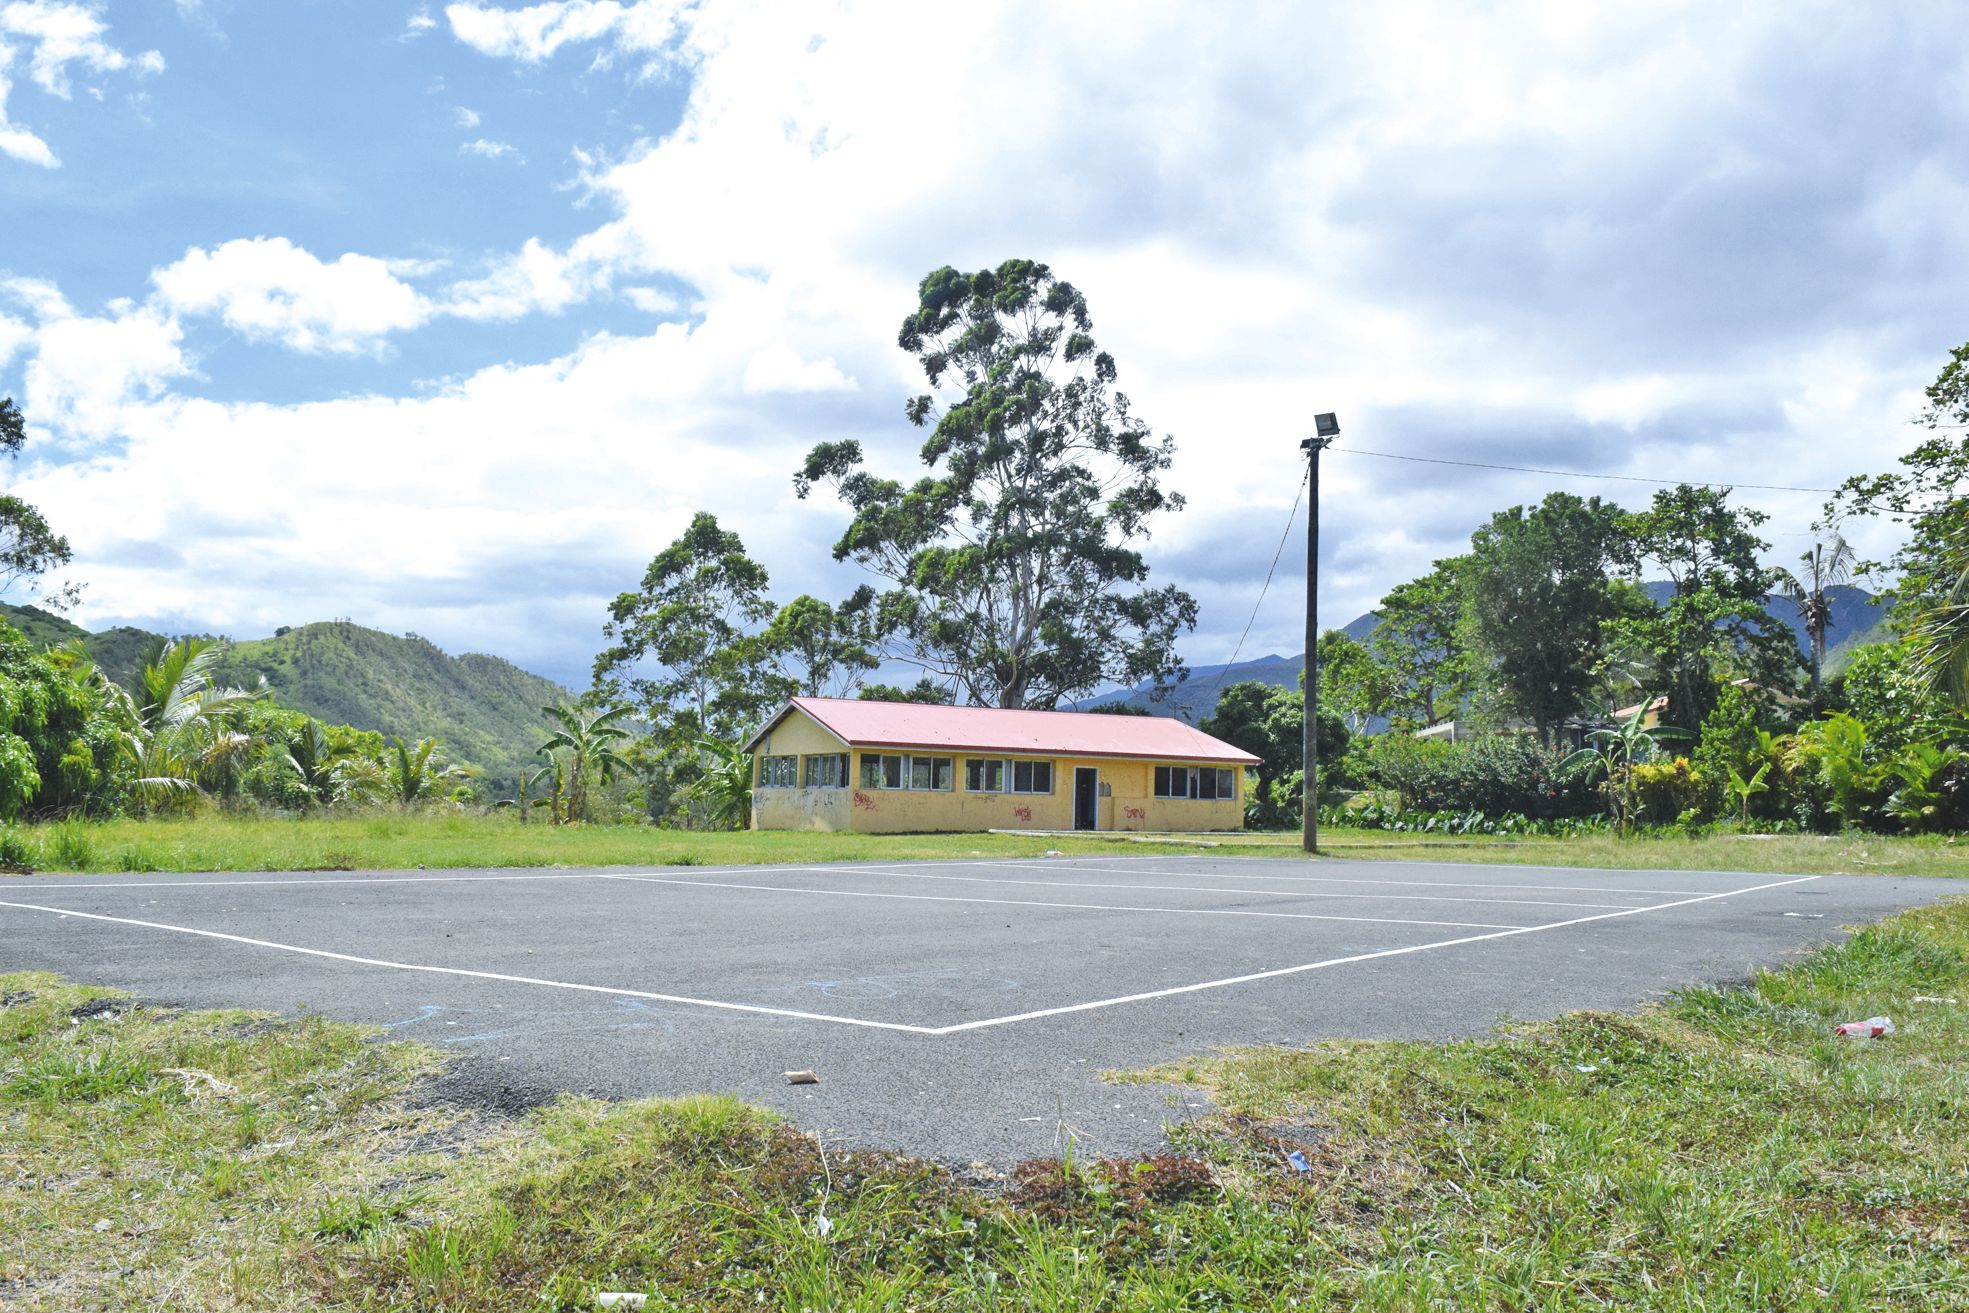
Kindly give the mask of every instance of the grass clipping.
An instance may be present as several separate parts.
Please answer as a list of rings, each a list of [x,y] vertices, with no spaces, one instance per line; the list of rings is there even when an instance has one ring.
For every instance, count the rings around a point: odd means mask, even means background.
[[[886,1153],[839,1153],[726,1097],[611,1104],[573,1098],[493,1126],[427,1100],[430,1053],[330,1023],[149,1011],[43,977],[0,977],[0,1305],[25,1309],[125,1308],[593,1309],[598,1291],[642,1292],[650,1309],[1073,1309],[1965,1308],[1969,1299],[1969,1010],[1918,998],[1969,999],[1969,903],[1904,914],[1738,990],[1695,990],[1633,1017],[1582,1014],[1455,1045],[1352,1042],[1236,1053],[1144,1074],[1208,1088],[1222,1111],[1177,1131],[1178,1152],[1143,1162],[1057,1160],[1024,1164],[1002,1187],[983,1191],[935,1167]],[[1835,1040],[1834,1023],[1886,1011],[1900,1028],[1885,1041]]]

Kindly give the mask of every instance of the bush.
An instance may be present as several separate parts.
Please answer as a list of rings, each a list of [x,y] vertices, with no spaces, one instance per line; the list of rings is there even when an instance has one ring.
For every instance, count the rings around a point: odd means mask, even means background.
[[[1566,765],[1570,752],[1545,748],[1530,736],[1500,735],[1459,742],[1419,739],[1411,735],[1389,734],[1376,737],[1361,756],[1373,782],[1398,793],[1404,812],[1472,812],[1494,817],[1517,813],[1536,821],[1589,815],[1599,809],[1599,800],[1589,781],[1586,765]]]
[[[1684,756],[1670,760],[1638,763],[1632,767],[1632,782],[1638,819],[1649,824],[1685,823],[1685,815],[1692,813],[1698,818],[1714,810],[1710,805],[1708,783]]]
[[[39,858],[38,844],[16,824],[8,823],[0,827],[0,870],[26,873],[33,870]]]
[[[1602,832],[1607,828],[1604,817],[1596,816],[1535,820],[1514,812],[1491,817],[1479,812],[1412,812],[1372,802],[1356,806],[1322,806],[1321,823],[1326,826],[1405,833],[1451,835],[1524,835],[1569,836]]]

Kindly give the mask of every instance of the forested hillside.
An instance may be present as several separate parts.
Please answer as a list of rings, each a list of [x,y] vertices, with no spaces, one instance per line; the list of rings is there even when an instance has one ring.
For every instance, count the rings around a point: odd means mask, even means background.
[[[278,704],[325,721],[414,739],[439,738],[449,760],[483,767],[489,785],[505,785],[544,740],[548,729],[539,708],[569,696],[564,688],[498,657],[475,653],[452,657],[421,637],[387,634],[343,620],[302,625],[271,637],[234,642],[217,671],[218,683],[250,685],[264,676]],[[92,633],[41,608],[0,604],[0,614],[39,648],[81,638],[96,663],[112,678],[124,683],[156,635],[125,626]]]
[[[540,708],[569,696],[561,686],[496,657],[475,653],[452,657],[422,637],[390,635],[342,620],[302,625],[271,637],[234,643],[218,670],[219,683],[246,684],[264,676],[278,702],[324,720],[411,738],[434,737],[444,741],[450,759],[479,765],[493,782],[509,781],[545,738],[548,730]]]

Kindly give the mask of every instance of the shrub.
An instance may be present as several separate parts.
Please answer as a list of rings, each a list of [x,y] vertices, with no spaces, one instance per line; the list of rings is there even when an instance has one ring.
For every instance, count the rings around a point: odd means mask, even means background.
[[[0,870],[19,872],[28,872],[33,870],[39,858],[38,844],[16,824],[9,823],[0,827]]]
[[[1405,811],[1479,813],[1492,817],[1515,813],[1537,820],[1588,815],[1599,808],[1584,765],[1566,765],[1568,754],[1564,749],[1547,749],[1527,735],[1497,735],[1460,742],[1419,739],[1411,735],[1390,734],[1377,737],[1362,756],[1374,782],[1397,793]]]
[[[1670,760],[1638,763],[1632,767],[1632,781],[1638,818],[1643,822],[1655,824],[1677,823],[1686,825],[1709,811],[1709,784],[1684,756]]]

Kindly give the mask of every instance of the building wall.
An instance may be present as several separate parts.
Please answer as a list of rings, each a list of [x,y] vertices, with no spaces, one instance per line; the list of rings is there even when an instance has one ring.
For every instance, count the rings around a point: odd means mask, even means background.
[[[1050,794],[976,793],[965,790],[966,763],[975,755],[998,760],[1001,754],[947,753],[953,760],[953,788],[947,791],[868,789],[861,786],[861,750],[851,753],[850,786],[844,789],[756,788],[753,825],[760,829],[853,830],[865,832],[959,832],[1005,829],[1071,830],[1075,769],[1085,766],[1096,770],[1107,795],[1097,798],[1099,831],[1197,831],[1242,829],[1244,770],[1236,768],[1237,798],[1213,800],[1153,798],[1154,766],[1198,762],[1026,757],[1053,762],[1053,789]],[[839,741],[796,709],[759,745],[756,756],[841,752]]]

